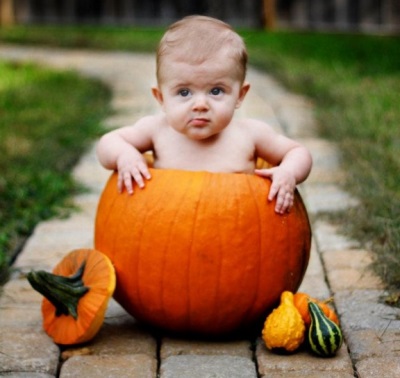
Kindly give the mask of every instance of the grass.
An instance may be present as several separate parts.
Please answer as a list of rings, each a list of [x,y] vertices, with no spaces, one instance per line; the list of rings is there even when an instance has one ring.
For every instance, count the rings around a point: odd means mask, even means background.
[[[100,120],[105,116],[109,98],[108,89],[96,82],[83,79],[70,72],[58,72],[39,68],[29,64],[8,64],[0,61],[0,151],[0,172],[0,282],[6,279],[8,267],[17,250],[39,221],[55,216],[60,216],[71,207],[69,200],[71,193],[81,190],[71,177],[70,170],[89,143],[101,133]]]
[[[398,89],[400,85],[400,37],[332,34],[249,31],[244,29],[241,33],[245,38],[249,49],[251,63],[274,74],[291,90],[308,96],[313,99],[316,106],[321,135],[337,143],[341,150],[343,167],[348,173],[348,179],[342,185],[361,200],[361,206],[340,215],[340,223],[350,235],[364,241],[365,245],[377,254],[376,270],[390,287],[400,288],[400,162],[399,158],[400,136],[400,113]],[[140,29],[124,27],[28,27],[17,27],[9,29],[0,29],[0,40],[18,43],[37,43],[61,46],[136,51],[153,51],[163,31],[155,29]]]
[[[10,43],[54,46],[60,47],[88,48],[93,49],[122,50],[144,52],[154,51],[163,32],[161,29],[117,27],[107,26],[102,27],[84,26],[77,27],[68,25],[60,27],[58,26],[40,26],[0,28],[0,40],[6,41]]]

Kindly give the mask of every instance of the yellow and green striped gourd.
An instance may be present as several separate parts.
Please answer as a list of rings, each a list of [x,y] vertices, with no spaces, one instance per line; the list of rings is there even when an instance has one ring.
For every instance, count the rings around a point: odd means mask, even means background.
[[[310,301],[308,304],[309,310],[311,317],[311,324],[308,333],[308,340],[312,351],[316,354],[323,357],[329,357],[334,356],[341,346],[343,341],[343,336],[340,327],[334,322],[325,316],[325,315],[319,306],[315,303]]]

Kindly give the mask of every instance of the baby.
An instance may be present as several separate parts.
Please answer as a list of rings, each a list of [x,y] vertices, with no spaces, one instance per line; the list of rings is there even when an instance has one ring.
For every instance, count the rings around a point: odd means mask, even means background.
[[[152,88],[152,93],[162,108],[162,114],[145,116],[133,125],[109,132],[100,139],[97,149],[99,161],[105,168],[118,171],[118,188],[121,192],[124,187],[132,195],[134,182],[142,189],[151,177],[143,152],[152,151],[154,156],[154,168],[218,172],[256,174],[272,180],[268,198],[270,202],[276,197],[275,211],[280,214],[289,211],[293,204],[295,186],[306,179],[311,169],[312,161],[309,151],[298,143],[274,131],[272,127],[261,121],[253,119],[233,119],[235,109],[239,108],[251,86],[245,81],[247,58],[246,48],[242,39],[228,24],[213,18],[202,16],[190,16],[172,24],[161,39],[157,52],[157,86]],[[259,156],[273,166],[268,169],[256,169],[255,163]]]

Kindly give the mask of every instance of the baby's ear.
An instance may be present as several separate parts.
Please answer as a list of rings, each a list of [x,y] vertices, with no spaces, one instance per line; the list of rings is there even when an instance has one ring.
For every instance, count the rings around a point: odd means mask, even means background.
[[[250,88],[250,84],[248,82],[244,82],[240,90],[238,99],[236,104],[236,108],[239,108],[241,105],[244,99]]]
[[[153,96],[158,102],[162,107],[163,104],[163,98],[162,93],[158,87],[153,87],[151,88]]]

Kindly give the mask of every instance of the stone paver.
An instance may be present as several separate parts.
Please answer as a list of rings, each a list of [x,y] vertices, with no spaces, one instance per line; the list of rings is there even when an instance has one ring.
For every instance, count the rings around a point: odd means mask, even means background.
[[[384,286],[370,268],[374,256],[357,241],[340,234],[339,228],[319,217],[320,213],[341,210],[357,205],[357,201],[340,187],[344,175],[340,168],[339,152],[333,144],[318,137],[312,102],[300,96],[289,93],[272,78],[251,68],[247,76],[253,87],[237,115],[254,117],[267,121],[278,130],[298,139],[310,149],[314,160],[313,170],[308,180],[299,187],[312,221],[313,235],[310,263],[300,290],[322,299],[332,296],[340,318],[346,341],[336,357],[328,359],[318,358],[303,350],[291,355],[280,355],[269,352],[260,340],[210,341],[174,338],[154,334],[132,318],[114,301],[110,302],[103,327],[92,341],[84,345],[59,349],[41,329],[40,295],[31,289],[24,274],[32,269],[50,269],[71,249],[93,246],[94,219],[99,195],[109,175],[97,162],[93,146],[82,158],[74,170],[74,176],[89,188],[89,192],[76,196],[75,201],[81,210],[67,219],[56,219],[39,223],[15,263],[11,280],[4,286],[0,301],[0,376],[16,377],[136,377],[142,378],[218,377],[241,378],[270,377],[274,378],[307,377],[345,378],[355,376],[362,377],[400,377],[400,310],[385,305],[381,299],[385,294]],[[114,114],[103,123],[111,128],[129,124],[145,114],[160,111],[151,94],[150,88],[154,83],[154,60],[152,55],[20,47],[0,45],[0,59],[36,62],[60,69],[73,69],[84,75],[102,80],[112,89]]]
[[[224,355],[246,357],[251,359],[253,355],[251,342],[247,340],[229,341],[211,341],[187,340],[167,338],[162,339],[160,354],[161,359],[163,360],[171,356],[186,355]]]
[[[157,373],[157,360],[146,355],[142,354],[124,354],[120,355],[100,355],[78,356],[68,359],[62,366],[60,374],[60,378],[75,378],[79,377],[92,378],[107,377],[130,378],[142,378],[155,377]]]
[[[255,365],[251,359],[243,357],[232,356],[194,355],[182,355],[178,356],[171,356],[162,361],[160,369],[160,378],[190,378],[194,377],[199,378],[207,378],[211,377],[220,378],[257,378],[257,373]]]
[[[43,373],[55,375],[58,367],[59,351],[57,347],[40,328],[34,327],[26,327],[23,326],[19,327],[8,328],[4,327],[0,328],[0,343],[1,347],[0,360],[0,373],[5,372],[28,372]]]
[[[353,371],[352,362],[344,344],[336,356],[328,359],[316,357],[311,354],[307,351],[300,351],[291,355],[284,355],[275,354],[267,350],[263,343],[259,341],[257,345],[257,349],[256,353],[259,370],[261,377],[269,377],[273,374],[286,374],[290,372],[296,372],[297,374],[301,374],[305,377],[309,377],[311,373],[315,374],[318,372],[321,376],[325,377],[325,373],[336,374],[337,377],[348,376],[353,376]]]

